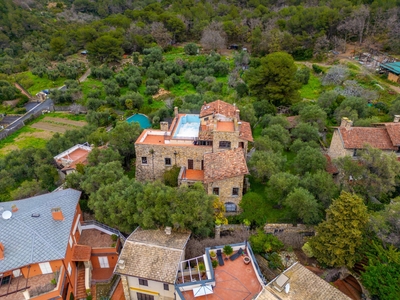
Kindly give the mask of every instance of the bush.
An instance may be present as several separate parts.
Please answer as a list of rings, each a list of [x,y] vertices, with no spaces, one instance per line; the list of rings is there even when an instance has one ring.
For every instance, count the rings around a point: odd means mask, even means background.
[[[198,52],[198,46],[194,43],[188,43],[184,48],[185,54],[190,55],[196,55]]]
[[[312,65],[313,70],[316,74],[320,74],[324,73],[323,69],[319,66],[315,64]]]
[[[113,242],[117,241],[118,237],[116,234],[112,234],[111,237],[112,241],[115,241]]]
[[[274,252],[268,256],[268,260],[269,264],[268,263],[269,268],[275,270],[273,269],[278,269],[278,268],[282,270],[284,267],[282,263],[281,257],[280,257],[278,253]]]
[[[228,256],[232,254],[233,252],[233,248],[229,245],[225,245],[223,248],[223,250],[224,254]]]
[[[212,266],[214,269],[217,268],[218,264],[218,261],[217,260],[213,260],[212,262]]]
[[[173,187],[177,187],[178,185],[178,177],[180,170],[180,168],[176,165],[174,165],[171,169],[164,172],[163,176],[163,180],[165,185]],[[158,115],[157,117],[159,118]]]
[[[284,245],[277,237],[271,234],[266,234],[266,240],[263,247],[265,252],[274,252],[283,249]]]
[[[311,247],[308,242],[304,244],[302,248],[303,252],[305,253],[307,257],[311,257],[310,258],[314,256],[313,251]]]

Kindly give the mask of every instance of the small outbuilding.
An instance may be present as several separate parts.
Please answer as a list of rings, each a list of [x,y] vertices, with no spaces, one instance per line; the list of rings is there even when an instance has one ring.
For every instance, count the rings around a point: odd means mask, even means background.
[[[388,79],[391,81],[398,83],[400,83],[400,62],[391,62],[393,63],[389,63],[381,64],[381,71],[382,71],[388,74]]]

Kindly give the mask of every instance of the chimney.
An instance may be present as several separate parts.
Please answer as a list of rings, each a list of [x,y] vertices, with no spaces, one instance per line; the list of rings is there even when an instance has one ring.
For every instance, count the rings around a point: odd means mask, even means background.
[[[399,123],[400,119],[400,115],[394,115],[394,121],[392,122]]]
[[[18,211],[18,208],[16,204],[13,204],[11,208],[12,208],[12,212],[14,213]]]
[[[126,266],[125,261],[126,260],[120,259],[118,262],[118,267],[123,270],[124,268],[125,270],[125,264]]]
[[[160,122],[160,127],[161,131],[168,131],[168,122]]]
[[[55,207],[57,208],[52,208],[51,210],[53,219],[57,221],[62,221],[64,220],[64,216],[63,215],[60,207]]]
[[[343,117],[341,121],[340,127],[343,127],[347,129],[351,128],[353,123],[351,120],[346,117]]]
[[[165,233],[168,235],[171,235],[172,228],[170,227],[166,227],[165,229]]]
[[[4,246],[0,241],[0,260],[3,260],[4,258]]]
[[[240,118],[240,110],[236,109],[235,113],[236,111],[236,117],[239,122]]]
[[[178,107],[174,107],[174,116],[177,117],[178,117],[179,112],[178,111]]]

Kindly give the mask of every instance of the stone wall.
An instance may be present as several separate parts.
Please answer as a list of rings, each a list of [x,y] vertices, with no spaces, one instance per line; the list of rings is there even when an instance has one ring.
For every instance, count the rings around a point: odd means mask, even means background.
[[[217,152],[226,150],[230,150],[226,148],[219,148],[219,142],[222,141],[230,141],[231,143],[231,147],[230,149],[238,148],[239,146],[239,132],[230,132],[214,131],[213,134],[213,152]]]
[[[208,194],[213,194],[213,188],[219,188],[219,196],[220,200],[224,203],[228,202],[232,202],[236,204],[237,205],[237,209],[239,210],[239,206],[238,206],[242,198],[243,190],[244,175],[240,175],[240,176],[233,177],[208,183],[206,187]],[[232,193],[232,189],[235,188],[239,188],[239,191],[238,196],[233,196]]]
[[[212,146],[184,145],[159,145],[137,144],[135,145],[136,151],[136,179],[139,181],[161,179],[165,171],[170,169],[175,164],[180,167],[184,166],[188,169],[188,160],[193,159],[193,169],[197,170],[201,170],[201,162],[203,159],[205,153],[212,152]],[[165,158],[171,158],[171,165],[165,165]],[[147,164],[142,164],[142,157],[147,157]]]
[[[353,154],[353,150],[351,149],[345,149],[343,144],[339,133],[337,129],[335,129],[330,146],[329,151],[328,149],[328,154],[332,159],[340,157],[348,156],[352,156]]]
[[[311,233],[315,232],[314,227],[312,226],[301,224],[294,225],[292,224],[266,224],[264,227],[264,231],[267,233],[273,233],[271,234],[284,232],[287,233]]]

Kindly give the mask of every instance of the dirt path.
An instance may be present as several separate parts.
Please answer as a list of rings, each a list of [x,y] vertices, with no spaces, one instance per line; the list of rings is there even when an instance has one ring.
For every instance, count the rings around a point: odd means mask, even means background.
[[[25,89],[22,89],[24,88],[17,83],[14,83],[14,86],[21,91],[21,93],[25,95],[30,99],[32,98],[32,94],[31,96]]]
[[[80,83],[85,81],[90,74],[91,73],[91,69],[90,68],[79,78],[78,82],[79,80]]]

